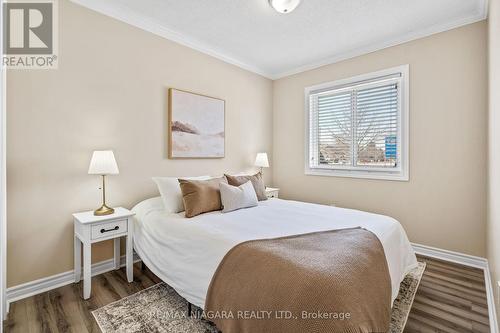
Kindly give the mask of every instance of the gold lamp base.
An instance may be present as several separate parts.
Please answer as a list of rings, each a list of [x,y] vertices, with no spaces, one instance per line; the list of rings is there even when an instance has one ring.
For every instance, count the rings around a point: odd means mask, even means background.
[[[109,207],[106,205],[105,186],[105,175],[102,175],[102,206],[94,211],[94,215],[97,216],[109,215],[114,213],[114,209]]]
[[[97,216],[109,215],[114,213],[114,209],[109,207],[104,204],[101,207],[94,211],[94,215]]]

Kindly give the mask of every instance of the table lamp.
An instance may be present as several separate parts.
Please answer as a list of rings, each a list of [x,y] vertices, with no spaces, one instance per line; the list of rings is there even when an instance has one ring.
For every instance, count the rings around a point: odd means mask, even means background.
[[[105,176],[119,174],[118,166],[114,157],[113,151],[108,150],[106,151],[94,151],[91,160],[88,172],[88,174],[97,175],[102,175],[102,206],[94,211],[94,215],[98,216],[105,215],[114,214],[114,209],[107,206],[105,199]]]
[[[260,167],[260,172],[262,173],[264,166],[265,168],[269,167],[268,156],[267,158],[267,153],[263,152],[265,153],[258,153],[256,157],[254,165],[258,167]]]

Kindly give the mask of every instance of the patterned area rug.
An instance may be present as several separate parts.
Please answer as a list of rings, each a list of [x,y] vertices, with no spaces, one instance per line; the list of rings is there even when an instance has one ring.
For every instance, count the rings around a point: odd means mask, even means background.
[[[402,333],[406,324],[414,299],[426,266],[425,262],[419,262],[417,267],[408,273],[400,285],[399,293],[393,304],[390,327],[388,333]]]
[[[129,333],[140,332],[217,333],[217,329],[212,324],[196,315],[192,317],[187,317],[187,302],[170,287],[163,282],[100,308],[92,312],[103,333],[120,332],[125,332]],[[419,284],[425,269],[425,263],[419,263],[419,266],[410,272],[401,283],[399,294],[394,303],[393,307],[389,333],[402,333],[404,328]]]

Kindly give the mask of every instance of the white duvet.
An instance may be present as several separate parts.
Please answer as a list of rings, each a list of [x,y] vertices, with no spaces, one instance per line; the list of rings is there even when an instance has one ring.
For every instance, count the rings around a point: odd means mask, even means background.
[[[256,207],[234,211],[229,213],[213,212],[200,215],[189,219],[184,217],[184,213],[174,214],[164,211],[161,197],[144,200],[132,209],[135,213],[134,246],[136,251],[151,271],[172,287],[183,297],[193,304],[204,308],[206,294],[213,274],[224,256],[235,245],[248,240],[270,238],[313,232],[358,227],[362,227],[374,233],[382,243],[388,264],[392,285],[392,301],[397,297],[400,283],[406,274],[417,265],[416,257],[404,230],[398,221],[389,217],[360,211],[307,203],[277,199],[272,199],[262,202]]]

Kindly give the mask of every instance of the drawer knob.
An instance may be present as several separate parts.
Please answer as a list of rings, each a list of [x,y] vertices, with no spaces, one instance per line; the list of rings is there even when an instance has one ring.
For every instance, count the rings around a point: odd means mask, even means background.
[[[119,226],[115,226],[114,228],[108,229],[104,229],[104,228],[99,231],[102,233],[108,232],[112,231],[115,231],[119,229]]]

